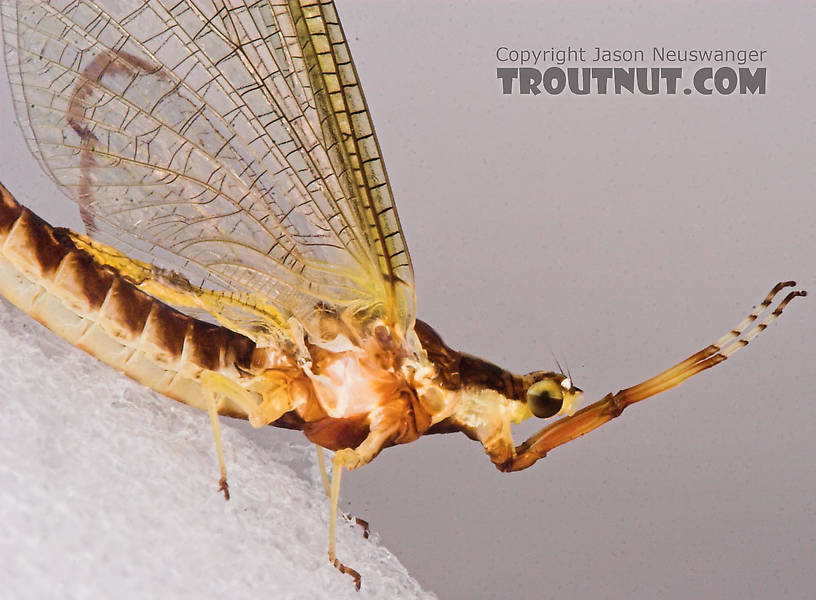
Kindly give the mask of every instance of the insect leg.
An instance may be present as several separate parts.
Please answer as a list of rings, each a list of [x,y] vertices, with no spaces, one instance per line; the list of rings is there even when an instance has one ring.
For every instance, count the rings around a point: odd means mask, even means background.
[[[331,497],[330,485],[325,466],[325,462],[323,448],[317,444],[315,444],[318,464],[324,489],[327,497]],[[362,530],[362,534],[365,539],[370,538],[370,524],[365,520],[351,515],[347,513],[343,512],[343,516],[349,521],[353,520],[355,524],[359,526]]]
[[[213,371],[205,370],[199,375],[199,380],[203,388],[214,391],[233,402],[245,412],[251,425],[256,428],[262,427],[276,420],[292,408],[286,384],[285,376],[277,376],[273,371],[254,387],[250,385],[248,390],[222,374]]]
[[[315,444],[317,459],[318,464],[324,489],[327,497],[330,497],[331,495],[329,480],[325,466],[325,462],[323,449],[320,445]]]
[[[674,387],[693,376],[724,361],[735,352],[746,345],[782,314],[785,307],[796,297],[806,295],[806,291],[791,291],[775,309],[753,328],[748,329],[771,304],[774,298],[783,288],[795,285],[793,281],[778,283],[766,297],[764,301],[735,328],[710,345],[661,373],[636,385],[606,396],[597,402],[544,428],[515,449],[515,456],[497,467],[504,471],[514,471],[527,468],[550,451],[597,428],[620,415],[626,407]]]
[[[218,401],[218,396],[213,390],[207,390],[207,409],[211,423],[215,440],[216,448],[220,471],[219,490],[223,492],[226,500],[230,500],[229,486],[227,482],[226,466],[223,454],[222,441],[217,409]]]
[[[330,563],[334,566],[342,573],[350,575],[354,580],[356,588],[359,590],[361,586],[361,576],[357,571],[345,565],[337,559],[335,549],[336,524],[338,509],[340,486],[342,473],[347,464],[349,451],[345,450],[341,450],[335,453],[333,460],[332,477],[330,495],[330,526],[328,554]]]
[[[207,408],[214,434],[221,476],[218,489],[224,493],[225,499],[229,500],[230,496],[226,475],[226,468],[223,454],[218,413],[219,400],[225,398],[236,404],[246,413],[251,424],[256,427],[265,425],[279,417],[289,407],[279,407],[271,399],[280,396],[272,391],[261,396],[245,389],[233,381],[222,375],[213,371],[203,370],[199,376],[199,381],[207,399]]]

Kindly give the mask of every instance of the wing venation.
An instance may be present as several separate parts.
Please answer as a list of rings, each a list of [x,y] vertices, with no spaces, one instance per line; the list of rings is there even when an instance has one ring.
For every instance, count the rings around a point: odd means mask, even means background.
[[[353,313],[366,323],[381,317],[405,332],[412,326],[415,310],[412,270],[374,130],[333,2],[234,2],[67,0],[49,3],[23,1],[2,6],[7,61],[17,115],[32,151],[52,178],[77,202],[90,235],[132,257],[171,270],[208,293],[234,293],[266,298],[284,318],[294,317],[314,334],[322,312]]]

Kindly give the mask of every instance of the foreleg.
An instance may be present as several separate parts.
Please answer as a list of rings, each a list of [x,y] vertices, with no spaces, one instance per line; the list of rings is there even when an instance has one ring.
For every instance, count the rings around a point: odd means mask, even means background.
[[[806,295],[806,291],[791,291],[775,309],[752,328],[748,329],[771,304],[774,298],[783,288],[796,285],[793,281],[778,283],[766,297],[764,301],[735,328],[710,345],[656,376],[613,394],[609,394],[599,401],[544,428],[515,449],[513,457],[496,466],[503,471],[515,471],[524,469],[546,456],[549,451],[575,439],[595,429],[617,417],[629,406],[674,387],[693,376],[724,361],[739,349],[744,347],[781,314],[786,306],[796,297]]]

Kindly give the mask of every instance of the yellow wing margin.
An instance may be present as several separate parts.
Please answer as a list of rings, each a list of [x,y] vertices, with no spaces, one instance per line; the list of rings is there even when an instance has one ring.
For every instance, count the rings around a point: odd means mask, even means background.
[[[356,200],[352,205],[357,211],[358,222],[362,224],[371,247],[376,249],[379,266],[386,284],[388,317],[404,332],[413,326],[415,305],[413,272],[410,258],[393,199],[387,174],[368,108],[334,3],[326,0],[302,0],[289,2],[308,71],[309,80],[325,141],[332,140],[327,146],[330,159],[347,196]]]

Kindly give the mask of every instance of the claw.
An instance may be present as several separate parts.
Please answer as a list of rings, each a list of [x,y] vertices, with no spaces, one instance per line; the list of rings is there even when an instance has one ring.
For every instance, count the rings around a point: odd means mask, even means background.
[[[353,520],[356,525],[362,529],[362,534],[364,539],[369,539],[370,535],[370,527],[369,522],[365,520],[358,517],[354,517],[350,515],[345,515],[348,520]]]
[[[335,557],[332,562],[333,566],[338,569],[341,573],[346,574],[352,577],[354,581],[356,590],[359,591],[361,588],[361,575],[355,570],[351,568],[346,566],[342,563]]]
[[[219,486],[218,491],[224,494],[225,501],[229,501],[230,499],[229,485],[226,479],[226,477],[222,477],[219,481]]]

